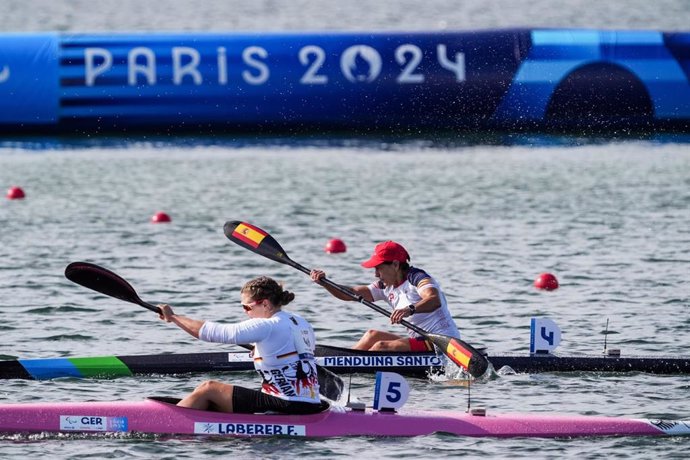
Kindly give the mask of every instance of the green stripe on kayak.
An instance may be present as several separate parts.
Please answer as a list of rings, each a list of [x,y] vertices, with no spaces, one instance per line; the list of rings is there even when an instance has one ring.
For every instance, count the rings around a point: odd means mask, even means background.
[[[91,357],[67,358],[78,370],[84,378],[93,377],[116,377],[129,376],[133,375],[129,368],[119,359],[115,356],[103,356],[99,357]]]

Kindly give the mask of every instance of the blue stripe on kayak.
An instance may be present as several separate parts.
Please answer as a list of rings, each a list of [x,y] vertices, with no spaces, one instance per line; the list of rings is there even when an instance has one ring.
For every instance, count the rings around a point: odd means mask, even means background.
[[[32,377],[38,380],[62,377],[70,377],[83,378],[83,375],[75,365],[66,358],[50,358],[48,359],[23,359],[18,360],[23,367],[27,370]]]

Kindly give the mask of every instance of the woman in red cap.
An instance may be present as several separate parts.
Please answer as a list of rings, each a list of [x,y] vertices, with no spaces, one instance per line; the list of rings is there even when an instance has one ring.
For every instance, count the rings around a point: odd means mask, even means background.
[[[395,324],[404,319],[428,332],[460,338],[460,334],[448,308],[445,296],[436,280],[423,270],[409,265],[410,256],[403,246],[393,241],[386,241],[376,245],[372,256],[360,265],[366,268],[374,268],[377,281],[371,284],[349,287],[349,289],[371,303],[383,299],[393,308],[391,323]],[[426,351],[433,350],[433,344],[409,330],[409,337],[405,338],[391,333],[377,330],[368,330],[352,348],[361,350],[384,351]],[[321,270],[311,270],[311,279],[320,284],[334,296],[342,300],[355,300],[330,286],[319,283],[321,279],[327,275]]]

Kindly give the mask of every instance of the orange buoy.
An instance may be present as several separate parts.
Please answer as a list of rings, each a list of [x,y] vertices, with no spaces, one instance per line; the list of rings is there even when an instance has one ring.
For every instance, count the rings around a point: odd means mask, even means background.
[[[17,199],[21,199],[25,198],[25,194],[21,187],[15,186],[13,186],[8,189],[6,197],[11,200]]]
[[[154,223],[167,223],[171,222],[171,218],[170,217],[167,213],[163,212],[156,212],[151,218],[151,222]]]
[[[341,240],[336,238],[330,240],[326,245],[324,250],[328,253],[342,253],[346,252],[346,244]]]
[[[558,289],[559,285],[557,278],[553,274],[549,273],[542,273],[534,280],[534,285],[537,289],[550,291]]]

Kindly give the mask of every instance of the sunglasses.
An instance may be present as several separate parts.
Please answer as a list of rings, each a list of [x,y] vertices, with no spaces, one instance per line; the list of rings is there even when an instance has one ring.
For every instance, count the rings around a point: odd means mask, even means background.
[[[251,311],[256,304],[263,301],[265,299],[260,299],[262,300],[257,300],[252,302],[249,304],[241,304],[244,310],[247,312]]]

